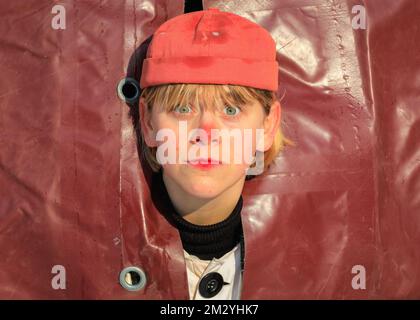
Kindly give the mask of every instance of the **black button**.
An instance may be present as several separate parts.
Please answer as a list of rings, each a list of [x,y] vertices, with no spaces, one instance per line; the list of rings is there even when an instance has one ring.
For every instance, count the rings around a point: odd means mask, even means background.
[[[199,284],[199,294],[205,298],[211,298],[218,294],[224,285],[229,283],[224,282],[222,275],[216,272],[213,272],[206,274],[201,280]]]

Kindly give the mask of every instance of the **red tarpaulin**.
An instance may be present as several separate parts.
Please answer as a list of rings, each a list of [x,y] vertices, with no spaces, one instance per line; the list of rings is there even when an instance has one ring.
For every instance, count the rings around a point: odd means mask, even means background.
[[[285,134],[297,144],[285,149],[266,173],[245,183],[242,218],[246,241],[243,299],[345,299],[420,298],[420,30],[418,25],[420,2],[413,0],[324,1],[318,0],[273,1],[204,1],[204,8],[214,7],[240,15],[258,23],[268,30],[276,41],[282,106],[282,124]],[[130,64],[139,65],[135,52],[161,23],[184,12],[183,1],[42,1],[2,1],[0,5],[0,107],[0,253],[0,299],[188,299],[188,291],[181,243],[178,235],[157,212],[150,195],[147,173],[140,163],[128,105],[117,97],[116,90],[119,81],[132,71]],[[119,283],[119,273],[127,266],[139,266],[148,275],[145,289],[127,292]],[[57,3],[65,7],[65,29],[52,28],[53,8]],[[362,266],[366,273],[366,289],[353,289],[354,266]],[[53,289],[54,265],[65,268],[65,289]],[[351,21],[365,10],[367,26],[355,28]]]

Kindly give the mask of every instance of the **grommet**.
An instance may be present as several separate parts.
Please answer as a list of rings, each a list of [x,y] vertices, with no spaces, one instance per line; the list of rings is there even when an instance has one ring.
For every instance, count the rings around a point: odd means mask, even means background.
[[[221,290],[223,286],[224,285],[229,283],[224,282],[222,275],[216,272],[212,272],[207,274],[200,280],[199,287],[199,292],[202,297],[207,298],[211,298],[217,295]]]
[[[138,100],[140,93],[140,88],[139,84],[135,79],[127,77],[120,80],[117,87],[117,93],[120,99],[128,103],[134,103]]]
[[[137,267],[131,266],[123,269],[120,273],[119,280],[122,287],[129,291],[137,291],[142,289],[145,287],[147,280],[145,272],[141,269]]]

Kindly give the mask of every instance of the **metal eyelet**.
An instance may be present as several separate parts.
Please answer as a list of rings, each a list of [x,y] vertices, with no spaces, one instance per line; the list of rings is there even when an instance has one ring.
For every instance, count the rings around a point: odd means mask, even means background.
[[[129,291],[138,291],[144,288],[146,284],[147,280],[145,272],[141,269],[137,267],[133,266],[131,266],[123,269],[120,273],[119,280],[122,287]]]
[[[140,95],[140,88],[139,84],[135,79],[127,77],[120,80],[117,87],[117,93],[120,99],[128,103],[135,103],[138,99]]]

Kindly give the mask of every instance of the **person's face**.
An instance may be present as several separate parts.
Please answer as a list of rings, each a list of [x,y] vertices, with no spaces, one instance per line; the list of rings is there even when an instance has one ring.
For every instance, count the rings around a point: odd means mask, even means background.
[[[166,111],[163,106],[153,106],[151,113],[145,112],[145,104],[141,98],[140,102],[141,126],[145,142],[148,146],[161,148],[166,156],[176,155],[170,160],[170,164],[162,164],[164,173],[174,181],[184,192],[200,198],[214,198],[245,177],[246,173],[257,150],[257,129],[262,133],[263,141],[258,150],[266,152],[271,146],[280,122],[280,105],[278,101],[273,104],[269,116],[265,113],[262,106],[256,101],[243,107],[227,105],[223,106],[209,106],[205,108],[191,104],[181,105],[170,111]],[[176,139],[160,141],[163,132],[171,132]],[[168,151],[169,147],[174,149]],[[201,132],[196,130],[201,128]]]

